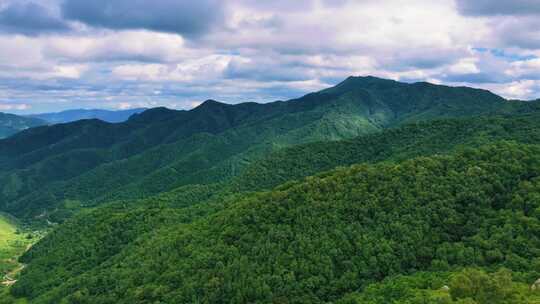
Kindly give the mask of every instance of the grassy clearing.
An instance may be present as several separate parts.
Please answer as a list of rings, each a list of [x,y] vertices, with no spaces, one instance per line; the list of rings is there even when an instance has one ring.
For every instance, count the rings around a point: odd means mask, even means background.
[[[0,295],[0,303],[25,303],[24,299],[19,300],[11,299],[8,293],[8,289],[6,285],[3,285],[10,279],[16,279],[18,272],[22,269],[22,265],[16,261],[18,256],[22,254],[34,241],[38,239],[37,234],[25,231],[23,230],[16,220],[7,215],[0,213]]]
[[[16,260],[34,241],[38,239],[36,233],[26,231],[18,224],[16,220],[5,214],[0,214],[0,281],[5,282],[9,278],[15,279],[18,271],[16,270],[20,270],[22,265]]]

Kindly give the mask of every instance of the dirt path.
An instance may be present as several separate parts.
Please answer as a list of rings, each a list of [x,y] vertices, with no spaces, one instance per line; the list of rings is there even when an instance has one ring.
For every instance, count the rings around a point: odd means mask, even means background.
[[[18,267],[14,269],[9,273],[3,276],[5,277],[2,278],[2,283],[1,284],[5,286],[10,286],[16,283],[18,281],[14,279],[23,269],[27,266],[23,264]]]
[[[13,278],[17,276],[18,272],[19,274],[25,267],[25,265],[23,264],[13,270],[9,273],[5,275],[4,276],[2,279],[3,280],[0,284],[7,286],[10,286],[16,283],[18,281]]]
[[[16,278],[15,280],[14,278],[27,266],[24,264],[20,264],[18,267],[8,273],[9,274],[4,275],[0,284],[8,287],[11,286],[17,282]],[[25,252],[29,250],[32,246],[34,244],[28,244],[25,250]]]

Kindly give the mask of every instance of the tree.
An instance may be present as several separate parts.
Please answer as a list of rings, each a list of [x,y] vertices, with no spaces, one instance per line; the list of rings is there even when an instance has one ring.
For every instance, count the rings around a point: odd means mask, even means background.
[[[450,293],[453,300],[458,300],[471,299],[480,304],[514,304],[524,303],[519,294],[513,287],[511,272],[506,269],[502,269],[493,274],[489,274],[482,270],[476,269],[466,269],[452,277],[450,288]]]

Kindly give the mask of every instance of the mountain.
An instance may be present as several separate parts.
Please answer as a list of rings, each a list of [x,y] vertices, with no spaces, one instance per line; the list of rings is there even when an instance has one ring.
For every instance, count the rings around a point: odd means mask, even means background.
[[[335,170],[269,191],[225,198],[214,203],[223,206],[212,211],[212,205],[177,208],[147,204],[137,208],[122,206],[100,208],[88,214],[82,214],[58,228],[23,256],[22,261],[28,265],[11,291],[13,295],[26,297],[33,303],[332,303],[376,303],[360,301],[363,295],[352,295],[380,281],[418,272],[458,271],[464,267],[506,268],[505,272],[493,276],[497,278],[513,278],[525,286],[537,279],[540,242],[539,200],[540,146],[501,142],[442,156],[420,157],[396,163],[361,164]],[[468,295],[455,293],[459,285],[442,275],[439,280],[417,288],[429,289],[450,285],[457,300]],[[380,296],[393,297],[406,296],[389,286]],[[448,298],[446,303],[495,303],[491,302],[455,302]],[[532,299],[532,291],[518,289]],[[518,300],[499,303],[529,303]],[[491,291],[498,290],[499,283]]]
[[[47,113],[28,115],[28,117],[38,118],[47,122],[50,124],[67,123],[87,119],[97,119],[112,123],[118,123],[126,121],[131,116],[142,112],[146,110],[145,108],[138,108],[136,109],[120,110],[112,111],[114,110],[91,109],[76,109],[53,113]]]
[[[527,112],[532,106],[523,102],[510,102],[487,91],[468,88],[455,88],[424,83],[409,84],[370,77],[351,77],[335,87],[288,101],[281,101],[265,104],[249,103],[230,105],[211,100],[190,111],[176,111],[163,108],[151,109],[133,116],[125,123],[111,124],[97,120],[88,120],[31,129],[0,142],[0,209],[24,218],[51,217],[60,220],[84,207],[97,205],[111,200],[143,198],[186,185],[222,182],[236,176],[253,161],[281,148],[304,143],[351,138],[411,122],[442,117],[459,117],[498,113]]]
[[[253,162],[238,176],[232,180],[234,191],[248,191],[269,189],[289,181],[299,179],[341,166],[349,166],[356,163],[386,161],[398,161],[420,156],[424,156],[450,152],[461,147],[477,147],[493,142],[504,140],[530,144],[540,144],[540,111],[526,114],[498,116],[481,116],[470,118],[461,118],[443,119],[407,124],[401,127],[388,129],[378,133],[340,141],[319,142],[297,145],[279,150]]]
[[[35,118],[31,118],[15,115],[14,114],[0,113],[0,139],[8,137],[16,133],[26,129],[46,124],[46,122],[40,119]]]
[[[60,223],[19,258],[25,266],[10,289],[0,291],[0,303],[184,303],[448,303],[452,304],[535,303],[539,298],[529,287],[540,275],[540,200],[540,109],[536,103],[507,101],[486,91],[424,84],[407,84],[369,77],[351,78],[333,88],[288,101],[263,104],[229,105],[210,100],[190,111],[175,111],[163,108],[150,109],[118,124],[87,120],[26,130],[0,143],[0,172],[2,208],[35,226],[41,221]]]

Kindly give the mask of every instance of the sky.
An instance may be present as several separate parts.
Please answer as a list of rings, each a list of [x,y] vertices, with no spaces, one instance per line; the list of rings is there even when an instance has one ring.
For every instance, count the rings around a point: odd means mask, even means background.
[[[0,0],[0,111],[24,114],[79,108],[121,109],[163,106],[178,109],[191,109],[208,98],[230,103],[248,102],[266,102],[293,98],[337,84],[348,76],[363,76],[370,75],[407,82],[423,81],[458,86],[462,85],[488,89],[506,98],[527,100],[540,98],[540,0],[277,0],[271,1],[237,0]]]

